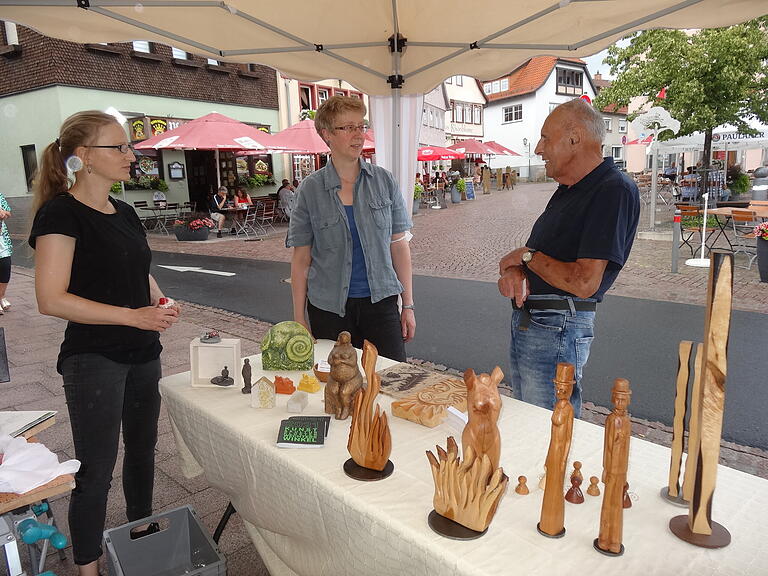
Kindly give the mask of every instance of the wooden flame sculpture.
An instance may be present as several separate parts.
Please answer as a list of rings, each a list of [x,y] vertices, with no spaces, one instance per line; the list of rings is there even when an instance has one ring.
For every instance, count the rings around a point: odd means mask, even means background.
[[[380,389],[380,378],[375,371],[376,362],[378,355],[376,347],[366,340],[363,345],[362,363],[367,382],[367,387],[358,391],[355,396],[351,427],[348,442],[348,450],[355,463],[362,467],[379,471],[384,470],[390,456],[392,447],[391,436],[386,415],[377,404],[374,413],[373,404]]]
[[[465,450],[463,463],[458,455],[458,447],[454,438],[450,436],[447,440],[447,451],[437,446],[438,458],[430,451],[425,452],[430,463],[435,486],[433,505],[437,513],[477,532],[482,532],[488,527],[494,516],[500,501],[506,491],[508,478],[500,467],[494,470],[487,454],[478,459],[471,444]]]

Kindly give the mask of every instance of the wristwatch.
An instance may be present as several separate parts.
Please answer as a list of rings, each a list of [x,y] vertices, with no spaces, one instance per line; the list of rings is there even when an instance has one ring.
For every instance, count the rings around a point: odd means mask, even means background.
[[[533,256],[536,251],[535,249],[530,249],[528,250],[522,254],[521,259],[521,260],[524,266],[531,262]]]

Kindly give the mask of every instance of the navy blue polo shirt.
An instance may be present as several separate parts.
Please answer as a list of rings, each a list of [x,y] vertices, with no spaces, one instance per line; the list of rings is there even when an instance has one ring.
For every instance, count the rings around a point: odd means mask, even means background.
[[[630,254],[638,224],[640,208],[638,188],[633,181],[616,168],[612,158],[605,158],[602,163],[580,181],[571,186],[560,185],[551,198],[545,210],[534,225],[526,245],[560,261],[573,262],[580,258],[608,260],[600,287],[592,297],[600,301],[613,283]],[[527,270],[531,295],[573,295],[550,285],[532,271]]]

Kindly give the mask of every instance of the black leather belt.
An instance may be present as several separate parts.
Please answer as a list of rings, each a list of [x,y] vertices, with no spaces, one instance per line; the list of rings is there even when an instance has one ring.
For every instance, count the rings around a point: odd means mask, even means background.
[[[565,299],[541,300],[538,299],[534,300],[526,300],[522,308],[529,310],[571,310],[571,304],[573,305],[573,309],[577,311],[596,311],[597,301],[592,301],[574,300],[570,301]],[[518,309],[522,309],[517,306],[513,299],[513,306]]]
[[[518,307],[513,298],[512,303],[515,308],[524,312],[520,320],[519,327],[520,330],[527,330],[529,325],[530,317],[530,310],[562,310],[589,311],[596,311],[597,301],[592,301],[557,299],[546,300],[544,299],[526,300],[522,307]]]

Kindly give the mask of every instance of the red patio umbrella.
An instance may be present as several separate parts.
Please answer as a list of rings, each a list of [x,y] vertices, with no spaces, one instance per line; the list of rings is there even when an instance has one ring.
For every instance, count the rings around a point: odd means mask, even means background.
[[[478,140],[472,139],[468,139],[456,143],[448,147],[449,149],[461,152],[467,154],[485,155],[498,153],[496,152]]]
[[[272,136],[253,127],[218,113],[211,113],[139,143],[135,147],[140,150],[145,149],[189,149],[212,150],[263,150],[271,147]]]
[[[289,127],[284,129],[273,136],[273,143],[282,147],[286,152],[315,154],[325,154],[329,153],[329,148],[320,137],[315,128],[314,120],[310,119],[305,119]]]
[[[488,141],[483,143],[489,148],[495,151],[494,154],[498,155],[515,156],[519,156],[521,155],[494,141]]]
[[[465,157],[465,154],[454,150],[437,146],[428,146],[417,149],[417,161],[432,161],[439,160],[460,159]]]

